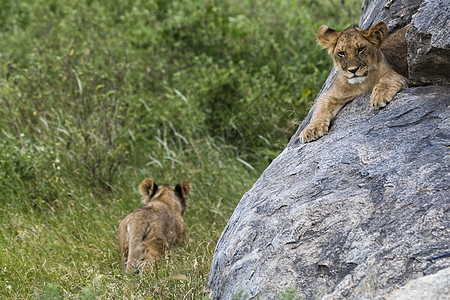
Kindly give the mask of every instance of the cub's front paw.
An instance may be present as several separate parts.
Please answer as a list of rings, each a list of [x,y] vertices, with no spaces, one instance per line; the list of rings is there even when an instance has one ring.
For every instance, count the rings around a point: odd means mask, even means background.
[[[300,134],[300,138],[303,143],[311,142],[312,141],[316,140],[324,135],[328,132],[328,123],[324,122],[319,122],[317,123],[313,123],[308,125]]]
[[[374,88],[371,95],[370,100],[371,105],[375,108],[378,109],[386,106],[388,102],[390,102],[395,95],[397,91],[393,91],[386,87],[383,87],[379,85],[378,85],[374,87]]]

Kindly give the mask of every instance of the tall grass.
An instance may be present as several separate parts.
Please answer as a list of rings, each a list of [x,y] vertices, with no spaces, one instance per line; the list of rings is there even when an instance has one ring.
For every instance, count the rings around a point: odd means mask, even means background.
[[[2,207],[1,214],[3,222],[1,235],[2,249],[0,275],[3,287],[3,296],[14,297],[29,296],[33,294],[44,295],[57,288],[59,294],[65,297],[79,296],[85,293],[108,298],[112,297],[161,296],[177,299],[183,295],[194,299],[204,286],[215,244],[222,228],[237,199],[247,190],[256,174],[235,159],[220,157],[230,155],[224,150],[218,149],[206,139],[192,144],[193,152],[185,151],[165,143],[161,138],[161,155],[144,158],[142,168],[127,167],[117,185],[110,193],[103,196],[81,189],[73,188],[60,198],[44,204],[38,201],[39,208],[31,207],[24,212],[20,202],[10,202]],[[137,277],[123,274],[119,266],[120,259],[116,237],[118,221],[129,212],[140,205],[140,198],[137,194],[137,186],[145,176],[151,176],[160,183],[175,183],[182,178],[189,178],[195,187],[186,216],[188,231],[188,241],[185,247],[176,248],[162,261],[156,275],[152,272]],[[204,152],[202,156],[197,155],[194,148]],[[151,162],[151,167],[144,166]]]
[[[281,151],[303,117],[329,71],[332,62],[315,44],[315,32],[322,22],[339,29],[357,21],[362,0],[286,1],[139,1],[21,1],[5,0],[0,3],[0,298],[79,298],[83,299],[106,298],[193,299],[202,298],[216,242],[235,206],[270,161]],[[175,184],[184,178],[191,182],[194,188],[186,215],[188,241],[185,247],[173,248],[158,267],[139,276],[124,274],[121,269],[116,234],[119,220],[141,204],[136,188],[145,177],[153,177],[158,184]]]

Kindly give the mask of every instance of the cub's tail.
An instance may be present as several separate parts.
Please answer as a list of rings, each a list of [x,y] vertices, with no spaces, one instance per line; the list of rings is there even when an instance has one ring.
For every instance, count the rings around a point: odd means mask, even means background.
[[[125,271],[127,272],[131,272],[135,270],[136,270],[138,262],[140,259],[142,252],[141,241],[142,243],[142,237],[135,232],[134,227],[134,226],[130,224],[127,226],[128,238],[129,236],[128,255],[127,260],[125,266]]]

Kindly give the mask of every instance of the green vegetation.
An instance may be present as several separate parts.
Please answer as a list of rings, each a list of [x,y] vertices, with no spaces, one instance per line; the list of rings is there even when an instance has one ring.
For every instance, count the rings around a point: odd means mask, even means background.
[[[329,72],[331,61],[315,43],[316,29],[323,23],[341,29],[358,21],[362,0],[356,0],[190,1],[134,0],[130,1],[64,0],[17,1],[1,0],[0,8],[0,298],[83,299],[105,298],[198,299],[204,290],[215,245],[227,221],[242,195],[248,190],[271,160],[282,150],[300,122]],[[157,183],[175,184],[184,177],[191,182],[194,189],[186,216],[188,242],[186,246],[173,249],[158,267],[139,276],[125,274],[120,270],[118,246],[116,237],[118,221],[141,203],[136,188],[145,177],[153,177]]]

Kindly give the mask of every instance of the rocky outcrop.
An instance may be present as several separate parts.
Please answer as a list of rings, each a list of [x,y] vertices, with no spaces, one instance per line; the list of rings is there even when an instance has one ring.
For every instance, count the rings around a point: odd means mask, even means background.
[[[413,85],[427,85],[431,84],[448,85],[450,84],[450,0],[366,0],[363,5],[360,23],[360,27],[366,29],[372,26],[375,22],[384,21],[388,26],[389,34],[410,23],[411,25],[407,32],[408,56],[408,62],[410,73],[409,77]]]
[[[413,14],[417,11],[424,0],[365,0],[362,7],[362,12],[360,20],[360,28],[367,29],[376,23],[376,22],[383,21],[387,24],[389,32],[387,33],[391,33],[403,27],[411,22]]]
[[[401,91],[386,108],[377,111],[370,106],[368,94],[359,97],[344,107],[332,123],[328,134],[313,143],[301,144],[297,135],[308,122],[307,116],[287,147],[269,166],[251,189],[244,195],[228,223],[217,245],[208,282],[212,299],[278,299],[287,294],[299,296],[303,299],[361,299],[370,298],[389,299],[390,293],[408,282],[450,267],[450,258],[444,254],[450,252],[450,194],[449,190],[450,158],[450,87],[432,85],[424,87],[412,87]],[[365,1],[365,7],[376,7],[378,12],[363,12],[363,16],[374,20],[360,19],[368,27],[382,16],[396,18],[401,21],[414,20],[414,10],[402,9],[398,3],[417,7],[427,5],[428,1],[376,1]],[[332,71],[321,93],[328,89],[336,72]],[[400,10],[386,12],[396,7]]]
[[[432,86],[402,90],[386,109],[375,110],[369,106],[369,95],[358,98],[340,111],[328,135],[310,144],[292,144],[270,165],[253,187],[241,200],[223,233],[216,248],[208,285],[215,299],[231,299],[233,294],[243,291],[251,298],[272,299],[291,288],[297,288],[297,294],[305,299],[315,299],[325,295],[334,299],[346,297],[353,299],[368,298],[385,293],[405,282],[450,266],[450,260],[446,258],[426,261],[430,258],[449,251],[450,233],[449,211],[450,133],[450,88]]]
[[[363,4],[360,27],[366,29],[372,26],[375,22],[384,21],[388,25],[389,33],[393,32],[410,23],[411,25],[407,32],[408,56],[408,62],[410,74],[409,77],[413,85],[427,85],[431,84],[446,85],[450,85],[450,0],[366,0]]]
[[[418,85],[431,84],[450,85],[450,0],[428,0],[423,3],[418,11],[414,16],[406,35],[408,48],[408,62],[410,74],[409,78],[413,84]]]

